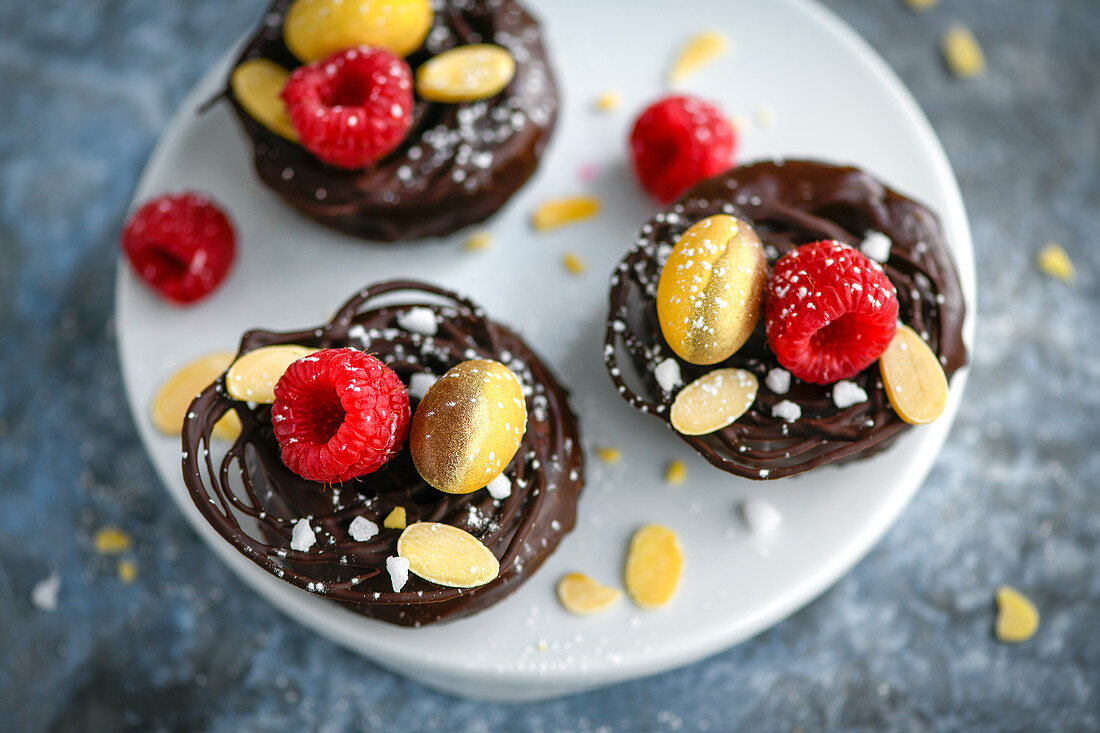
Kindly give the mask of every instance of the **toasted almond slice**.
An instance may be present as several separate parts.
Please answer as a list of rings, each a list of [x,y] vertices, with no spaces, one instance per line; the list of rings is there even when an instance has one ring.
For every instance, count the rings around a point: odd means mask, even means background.
[[[1046,275],[1068,282],[1073,280],[1075,273],[1074,266],[1067,252],[1058,244],[1050,241],[1040,252],[1037,259],[1038,268]]]
[[[622,598],[622,592],[617,589],[606,586],[582,573],[571,573],[562,577],[559,581],[556,588],[557,596],[561,604],[567,611],[579,615],[592,615],[605,611],[617,603]]]
[[[229,369],[226,378],[227,391],[233,399],[271,405],[275,400],[274,387],[292,363],[306,356],[315,353],[318,349],[294,345],[274,345],[259,348],[245,354],[236,360]]]
[[[584,274],[586,267],[580,257],[573,253],[565,253],[562,259],[564,268],[573,275],[580,275]]]
[[[997,591],[996,598],[998,613],[995,625],[995,634],[1000,641],[1012,643],[1018,643],[1030,639],[1035,633],[1039,624],[1039,613],[1031,601],[1018,591],[1006,585],[1002,585]]]
[[[617,109],[622,104],[622,95],[617,91],[609,90],[602,93],[595,99],[594,106],[598,111],[607,112]]]
[[[124,584],[128,585],[133,583],[137,576],[137,567],[133,561],[129,560],[120,560],[117,566],[117,573],[119,581]]]
[[[464,244],[464,249],[471,252],[485,250],[492,246],[492,236],[486,231],[480,231],[472,234],[467,238]]]
[[[113,527],[105,527],[98,530],[94,537],[94,543],[95,551],[101,555],[110,555],[124,552],[130,548],[131,544],[131,539],[129,535],[120,529]]]
[[[674,84],[681,81],[726,52],[729,45],[728,40],[725,35],[720,32],[712,30],[700,33],[690,38],[680,51],[669,73],[669,82]]]
[[[435,56],[419,67],[416,74],[417,92],[425,99],[439,102],[456,103],[476,101],[494,96],[504,90],[515,74],[515,61],[510,52],[503,47],[491,44],[475,44],[456,47]]]
[[[267,59],[258,58],[245,61],[235,68],[230,79],[230,84],[234,97],[249,115],[273,132],[289,140],[297,142],[299,137],[289,118],[285,105],[281,97],[281,92],[290,74],[286,69]]]
[[[448,587],[469,588],[481,586],[494,580],[499,575],[499,562],[489,549],[470,533],[450,525],[432,522],[418,522],[408,526],[398,539],[397,548],[399,556],[408,559],[411,572],[428,581]]]
[[[668,528],[657,525],[647,525],[636,531],[631,540],[625,568],[625,588],[632,599],[640,608],[651,609],[663,606],[673,597],[679,583],[683,562],[682,551],[676,534]]]
[[[743,415],[755,401],[759,385],[754,373],[742,369],[724,368],[712,371],[698,378],[679,392],[672,405],[670,415],[672,426],[684,435],[706,435],[731,424]]]
[[[957,24],[952,26],[947,30],[942,39],[942,49],[947,64],[951,72],[956,76],[962,78],[973,78],[981,75],[985,69],[985,63],[984,54],[977,40],[969,29],[965,25]]]
[[[405,530],[407,523],[407,513],[405,507],[399,506],[393,509],[383,520],[383,527],[389,529],[398,529]]]
[[[588,219],[594,216],[600,211],[601,203],[597,198],[585,196],[577,196],[550,200],[543,203],[533,214],[532,221],[534,228],[539,231],[547,231]]]
[[[621,458],[622,452],[620,449],[612,447],[600,447],[596,449],[596,453],[602,461],[608,464],[616,464]]]
[[[945,373],[936,355],[920,336],[907,326],[899,325],[895,336],[879,360],[880,370],[889,400],[896,413],[906,422],[916,425],[930,423],[940,416],[945,408],[948,394],[948,385]]]
[[[231,365],[235,354],[231,352],[217,352],[202,357],[184,366],[168,378],[158,391],[151,405],[151,419],[157,430],[168,435],[179,435],[188,409],[195,396],[212,383]],[[216,437],[230,441],[235,440],[240,433],[241,423],[236,413],[230,410],[216,423],[213,433]]]
[[[673,460],[668,465],[666,469],[665,478],[666,483],[673,486],[680,485],[686,480],[687,474],[687,470],[685,464],[679,460]]]

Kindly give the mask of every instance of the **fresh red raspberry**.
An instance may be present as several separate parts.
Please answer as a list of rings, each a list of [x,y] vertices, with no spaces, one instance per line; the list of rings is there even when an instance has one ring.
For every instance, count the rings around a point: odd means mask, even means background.
[[[300,67],[292,72],[282,92],[290,118],[303,146],[323,162],[333,166],[350,169],[361,168],[391,152],[404,138],[410,126],[413,102],[411,70],[406,62],[385,49],[363,46],[336,53],[326,58]]]
[[[718,107],[708,102],[689,96],[670,96],[653,103],[636,119],[630,138],[630,143],[635,172],[644,189],[661,203],[670,203],[694,184],[725,171],[732,165],[736,141],[732,126]]]
[[[280,445],[283,462],[294,472],[308,480],[326,483],[339,483],[375,471],[397,454],[406,439],[410,423],[410,409],[407,391],[395,372],[373,356],[351,348],[322,350],[298,360],[289,367],[274,388],[275,399],[271,412],[275,437]]]
[[[208,197],[197,193],[188,192],[160,197],[143,204],[127,221],[121,237],[121,245],[136,275],[166,299],[177,304],[185,304],[200,300],[216,289],[226,276],[235,258],[236,239],[233,227],[228,218]]]
[[[895,289],[878,264],[851,247],[834,240],[826,240],[804,245],[788,253],[777,262],[768,281],[765,305],[765,325],[768,342],[783,367],[802,380],[820,384],[827,384],[854,376],[874,362],[888,346],[895,333],[899,307]]]

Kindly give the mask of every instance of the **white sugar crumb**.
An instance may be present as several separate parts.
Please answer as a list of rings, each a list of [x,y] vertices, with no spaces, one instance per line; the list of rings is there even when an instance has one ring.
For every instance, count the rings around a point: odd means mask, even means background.
[[[410,562],[407,558],[396,556],[391,556],[386,558],[386,568],[391,578],[392,587],[394,592],[399,592],[407,582],[409,576]]]
[[[886,235],[880,232],[871,230],[866,233],[860,246],[860,250],[864,255],[873,260],[879,262],[886,262],[889,258],[892,246],[892,240]]]
[[[788,400],[783,400],[772,407],[772,415],[788,422],[794,422],[801,418],[802,412],[801,408],[798,404]]]
[[[410,384],[408,390],[409,395],[418,399],[422,399],[433,385],[438,381],[438,377],[429,373],[415,373],[410,379]]]
[[[61,584],[60,574],[55,569],[31,589],[31,603],[40,610],[53,613],[58,607],[58,597]]]
[[[867,401],[868,396],[863,388],[851,381],[847,380],[841,380],[834,385],[832,394],[834,403],[837,408],[843,409]]]
[[[777,367],[770,370],[766,376],[765,383],[770,390],[776,394],[785,394],[789,391],[791,380],[791,374],[787,370]]]
[[[502,500],[511,496],[512,486],[511,481],[502,473],[492,480],[486,487],[490,495],[497,500]]]
[[[434,336],[438,329],[438,323],[436,315],[431,309],[423,307],[415,307],[397,315],[396,319],[399,326],[409,331],[428,336]]]
[[[356,516],[352,521],[349,527],[349,533],[353,540],[359,542],[363,542],[367,541],[379,533],[379,528],[376,523],[361,516]]]
[[[757,536],[763,536],[772,533],[782,522],[782,516],[778,509],[768,502],[760,499],[749,499],[741,503],[740,510],[743,519],[750,532]]]
[[[680,367],[677,361],[670,357],[660,362],[655,369],[654,374],[657,381],[661,389],[669,394],[678,386],[682,383],[682,379]]]
[[[314,531],[306,518],[300,518],[293,527],[290,547],[294,551],[305,552],[315,544],[316,538]]]

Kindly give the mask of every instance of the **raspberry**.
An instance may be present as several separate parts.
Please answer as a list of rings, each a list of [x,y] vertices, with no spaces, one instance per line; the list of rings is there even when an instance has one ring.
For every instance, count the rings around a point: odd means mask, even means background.
[[[406,62],[385,49],[362,46],[343,51],[296,69],[290,76],[282,92],[290,118],[303,146],[323,162],[333,166],[350,169],[361,168],[391,152],[404,138],[410,126],[413,101],[411,72]]]
[[[768,342],[783,367],[804,381],[825,384],[854,376],[878,359],[895,335],[899,307],[895,288],[878,265],[856,250],[835,240],[824,240],[801,246],[782,257],[775,266],[768,282],[765,304],[765,325]]]
[[[736,142],[732,126],[716,106],[700,99],[687,96],[670,96],[655,102],[636,119],[630,138],[630,143],[635,171],[644,189],[661,203],[670,203],[695,183],[723,172],[731,166]]]
[[[160,197],[143,204],[127,221],[121,237],[121,245],[136,275],[169,301],[178,304],[192,303],[203,298],[216,289],[226,276],[235,258],[236,237],[229,219],[208,197],[196,193],[188,192]]]
[[[407,437],[410,421],[410,409],[407,391],[396,374],[375,357],[350,348],[318,351],[291,364],[274,388],[275,400],[271,411],[274,433],[280,446],[283,462],[294,472],[308,480],[326,483],[339,483],[375,471],[397,454]]]

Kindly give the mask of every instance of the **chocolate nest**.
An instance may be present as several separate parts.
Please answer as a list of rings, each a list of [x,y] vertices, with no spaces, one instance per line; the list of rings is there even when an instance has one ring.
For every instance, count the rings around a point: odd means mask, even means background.
[[[271,344],[296,344],[316,348],[356,347],[380,357],[407,385],[414,372],[429,372],[439,377],[458,362],[474,358],[496,359],[510,367],[523,385],[528,414],[527,429],[517,454],[504,472],[514,486],[510,497],[497,501],[485,489],[462,495],[445,494],[427,485],[415,469],[407,446],[380,471],[334,486],[302,480],[284,465],[272,430],[270,405],[250,405],[227,396],[223,375],[193,401],[183,428],[183,476],[195,505],[212,527],[241,553],[274,576],[321,597],[331,599],[360,614],[400,625],[415,626],[468,615],[500,601],[541,565],[573,526],[585,468],[576,419],[567,402],[567,394],[544,364],[514,332],[488,319],[479,306],[449,291],[413,281],[394,281],[366,288],[342,306],[331,322],[314,329],[283,333],[255,330],[242,336],[240,354]],[[444,522],[472,533],[500,560],[500,574],[494,581],[475,589],[444,588],[412,575],[401,591],[394,593],[384,560],[396,554],[397,530],[383,529],[366,543],[352,540],[347,529],[357,515],[373,521],[381,528],[385,517],[397,506],[405,507],[409,522]],[[428,337],[402,328],[396,318],[409,308],[430,307],[440,320],[437,334]],[[230,409],[240,415],[242,434],[223,455],[211,438],[214,425]],[[309,518],[318,542],[305,552],[290,549],[292,526],[302,517]]]
[[[795,246],[823,239],[834,239],[858,247],[868,231],[882,232],[892,240],[891,254],[882,267],[897,290],[901,320],[922,336],[938,356],[948,377],[966,363],[967,353],[962,338],[965,307],[958,277],[935,215],[856,168],[791,160],[783,162],[763,162],[736,168],[693,187],[679,202],[644,225],[635,244],[611,278],[610,311],[605,338],[605,362],[616,388],[631,405],[668,423],[675,391],[665,392],[655,379],[654,368],[666,358],[677,359],[685,385],[715,368],[736,367],[753,371],[761,384],[755,403],[740,419],[716,432],[701,436],[678,435],[717,468],[749,479],[773,479],[797,474],[828,463],[841,463],[874,455],[891,445],[909,426],[894,413],[883,389],[877,361],[851,380],[868,394],[868,400],[840,410],[833,402],[831,385],[815,385],[793,378],[788,393],[776,394],[765,386],[767,371],[780,365],[766,343],[762,319],[746,344],[728,360],[709,366],[694,365],[677,358],[663,339],[656,311],[656,291],[661,268],[672,246],[692,224],[708,216],[725,213],[751,222],[764,244],[769,266]],[[783,399],[799,404],[803,417],[791,423],[772,415],[772,408]],[[619,359],[625,353],[629,382]]]
[[[404,141],[388,155],[362,170],[346,170],[327,166],[297,143],[279,136],[252,118],[238,103],[231,90],[225,92],[254,148],[254,165],[261,180],[296,209],[324,225],[354,237],[385,242],[443,236],[489,218],[533,175],[555,125],[559,102],[557,88],[538,22],[515,0],[446,0],[435,4],[434,23],[423,46],[406,58],[414,71],[426,60],[458,45],[493,42],[508,49],[517,63],[514,77],[502,93],[488,99],[464,103],[437,103],[415,98],[410,129]],[[263,57],[289,70],[301,65],[283,42],[283,20],[291,0],[276,0],[236,63]]]

